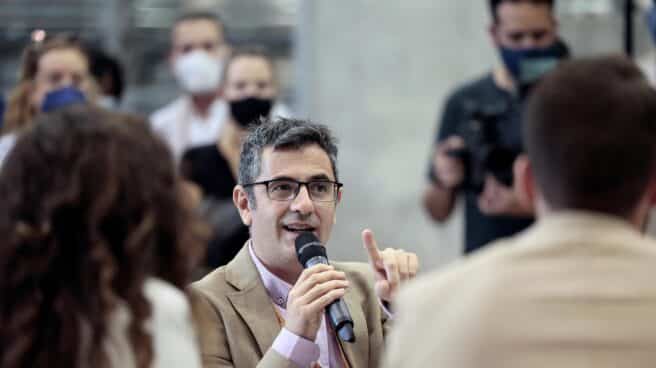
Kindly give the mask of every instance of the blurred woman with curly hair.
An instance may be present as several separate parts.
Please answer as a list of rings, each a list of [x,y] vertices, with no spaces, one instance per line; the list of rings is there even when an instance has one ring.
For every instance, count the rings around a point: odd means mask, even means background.
[[[0,172],[0,233],[3,237],[0,255],[0,367],[149,367],[154,366],[189,367],[200,366],[195,334],[192,328],[189,304],[183,289],[189,280],[192,269],[200,258],[207,231],[193,214],[181,182],[175,173],[173,160],[165,145],[152,134],[145,122],[88,107],[74,106],[69,108],[36,118],[34,125],[21,135]]]

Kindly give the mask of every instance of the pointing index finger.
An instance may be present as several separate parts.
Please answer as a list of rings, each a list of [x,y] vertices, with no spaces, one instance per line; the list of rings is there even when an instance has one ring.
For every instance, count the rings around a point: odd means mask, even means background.
[[[365,229],[362,233],[362,238],[363,244],[368,254],[371,263],[377,268],[382,268],[383,264],[382,257],[375,241],[373,233],[370,229]]]

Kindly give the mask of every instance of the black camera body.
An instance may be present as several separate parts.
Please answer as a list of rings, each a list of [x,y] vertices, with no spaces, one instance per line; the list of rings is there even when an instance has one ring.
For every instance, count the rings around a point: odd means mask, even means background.
[[[518,147],[506,147],[500,142],[499,127],[498,121],[508,112],[508,106],[489,106],[487,107],[470,107],[467,122],[463,125],[459,134],[465,142],[465,147],[461,149],[448,151],[448,155],[462,160],[465,174],[461,189],[479,194],[483,190],[486,176],[490,173],[501,183],[507,186],[512,186],[513,180],[513,162],[521,152]]]

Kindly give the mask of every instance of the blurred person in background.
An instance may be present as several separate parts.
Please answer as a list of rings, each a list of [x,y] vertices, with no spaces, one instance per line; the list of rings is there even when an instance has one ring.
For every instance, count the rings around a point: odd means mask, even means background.
[[[161,135],[173,151],[175,159],[179,160],[183,153],[189,148],[216,142],[226,111],[226,105],[222,102],[219,92],[224,63],[230,52],[225,25],[218,15],[210,12],[194,12],[180,16],[174,23],[171,33],[171,48],[169,54],[169,63],[174,76],[183,92],[182,96],[153,113],[150,118],[152,125],[157,133]]]
[[[515,169],[520,198],[533,203],[538,220],[529,229],[512,237],[500,240],[452,266],[428,275],[400,292],[395,328],[391,334],[386,367],[440,367],[463,368],[486,367],[557,367],[568,368],[591,367],[652,367],[656,359],[656,285],[653,280],[656,266],[656,240],[644,236],[642,231],[650,209],[656,201],[656,92],[631,60],[622,55],[578,60],[564,63],[542,80],[529,98],[523,123],[523,134],[527,155],[518,159]]]
[[[68,105],[78,103],[85,103],[94,99],[95,93],[95,85],[89,71],[89,60],[84,48],[77,38],[69,35],[59,34],[40,42],[35,42],[27,46],[23,54],[21,70],[18,84],[11,92],[8,99],[5,115],[3,130],[3,135],[0,139],[0,165],[14,144],[18,133],[31,125],[35,116],[42,112],[49,112]]]
[[[464,195],[465,253],[472,252],[487,243],[498,238],[511,235],[532,224],[532,212],[520,206],[512,188],[512,159],[503,160],[499,169],[507,176],[508,182],[504,182],[486,166],[485,176],[472,187],[471,166],[484,164],[478,161],[489,148],[515,155],[522,151],[520,128],[520,115],[522,94],[544,71],[545,66],[551,67],[562,57],[564,45],[557,39],[557,22],[553,14],[554,0],[489,0],[492,22],[489,33],[494,46],[499,52],[502,63],[484,76],[460,87],[447,99],[440,123],[433,156],[429,166],[429,179],[423,195],[423,205],[432,219],[439,222],[445,221],[453,211],[457,196]],[[465,150],[469,157],[455,156],[455,152]],[[472,127],[474,121],[483,127]]]
[[[215,229],[214,238],[209,242],[206,266],[212,269],[228,263],[242,247],[249,237],[248,229],[242,222],[238,212],[233,203],[232,198],[233,189],[237,183],[241,143],[249,125],[260,123],[260,117],[269,118],[278,95],[278,85],[273,63],[270,57],[260,47],[246,47],[237,50],[232,54],[226,63],[222,80],[221,93],[229,108],[229,113],[222,124],[222,132],[215,143],[190,149],[184,154],[181,164],[182,173],[185,178],[196,184],[202,197],[201,210]]]
[[[110,110],[120,110],[122,97],[124,90],[124,75],[123,68],[117,58],[98,48],[89,48],[90,66],[90,71],[95,80],[98,87],[98,95],[96,101],[97,105]]]
[[[0,173],[0,232],[4,238],[0,250],[0,364],[5,368],[58,366],[65,367],[200,367],[200,359],[188,301],[183,289],[190,280],[190,272],[201,256],[206,230],[189,206],[166,145],[152,134],[146,121],[86,106],[72,106],[56,112],[39,116],[18,140]]]

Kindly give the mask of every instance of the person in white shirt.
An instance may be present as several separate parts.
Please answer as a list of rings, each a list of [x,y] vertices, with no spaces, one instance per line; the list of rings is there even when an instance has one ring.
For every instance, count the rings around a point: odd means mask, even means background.
[[[168,143],[177,161],[187,148],[215,142],[226,113],[226,106],[221,99],[219,94],[223,65],[230,53],[230,46],[227,41],[225,25],[215,13],[205,12],[195,12],[182,15],[175,21],[171,33],[171,45],[169,60],[172,71],[183,93],[180,97],[153,113],[150,118],[153,129]]]

